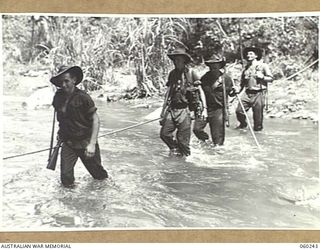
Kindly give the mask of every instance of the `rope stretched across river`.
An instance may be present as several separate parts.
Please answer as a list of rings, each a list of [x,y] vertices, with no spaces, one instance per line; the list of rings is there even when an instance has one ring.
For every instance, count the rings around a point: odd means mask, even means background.
[[[141,122],[137,124],[132,125],[127,127],[116,130],[111,131],[105,134],[98,136],[98,138],[113,134],[127,130],[137,127],[138,127],[142,125],[150,123],[162,119],[160,118],[156,118],[143,122]],[[50,150],[50,148],[46,148],[41,150],[35,151],[30,152],[16,155],[5,157],[2,159],[5,160],[20,157],[24,156],[38,153]]]

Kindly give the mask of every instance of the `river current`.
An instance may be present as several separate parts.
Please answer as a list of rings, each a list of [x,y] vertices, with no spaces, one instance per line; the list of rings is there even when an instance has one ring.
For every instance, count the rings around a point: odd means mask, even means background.
[[[236,122],[232,113],[230,128],[226,129],[225,147],[217,148],[201,143],[192,135],[191,145],[192,155],[184,159],[169,157],[167,148],[159,137],[160,123],[155,122],[108,136],[99,138],[101,153],[103,164],[111,177],[106,181],[93,180],[79,160],[75,166],[76,187],[72,189],[63,188],[60,183],[59,158],[56,171],[46,169],[48,151],[2,161],[2,230],[9,230],[111,229],[130,228],[138,229],[195,228],[285,229],[320,229],[319,166],[318,125],[308,121],[265,119],[265,130],[256,134],[263,150],[259,151],[254,142],[249,130],[235,130]],[[52,122],[52,107],[33,110],[24,109],[20,102],[5,100],[3,107],[3,157],[37,150],[49,147]],[[96,101],[101,122],[100,134],[141,122],[153,109],[133,108],[128,104]]]

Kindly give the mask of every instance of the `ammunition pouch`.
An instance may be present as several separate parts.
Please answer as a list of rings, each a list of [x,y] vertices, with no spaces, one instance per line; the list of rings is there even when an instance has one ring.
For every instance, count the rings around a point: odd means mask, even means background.
[[[186,107],[188,106],[188,100],[186,96],[187,90],[187,88],[183,85],[179,84],[175,84],[173,87],[173,89],[171,97],[171,107],[176,108],[182,108],[183,106]]]
[[[188,100],[189,108],[189,110],[195,112],[195,116],[197,117],[201,117],[203,109],[203,105],[200,96],[200,92],[198,88],[193,86],[188,88],[187,87],[187,92],[186,96]]]

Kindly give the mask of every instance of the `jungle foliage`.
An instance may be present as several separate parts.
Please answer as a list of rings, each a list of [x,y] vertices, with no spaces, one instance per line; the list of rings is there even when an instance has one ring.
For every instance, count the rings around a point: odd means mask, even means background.
[[[51,16],[5,15],[2,20],[3,32],[3,55],[4,63],[13,62],[27,65],[36,64],[48,69],[52,72],[61,64],[81,66],[85,71],[84,83],[85,89],[92,90],[98,89],[107,82],[112,84],[114,80],[114,71],[120,69],[125,74],[135,74],[139,89],[139,97],[152,95],[163,91],[167,77],[168,72],[172,67],[170,60],[166,55],[170,49],[181,46],[186,48],[194,59],[193,64],[199,65],[214,52],[223,54],[229,62],[241,63],[241,48],[253,45],[264,48],[265,58],[271,67],[276,79],[288,77],[318,58],[318,17],[275,17],[243,18],[192,18],[148,17],[123,17]]]

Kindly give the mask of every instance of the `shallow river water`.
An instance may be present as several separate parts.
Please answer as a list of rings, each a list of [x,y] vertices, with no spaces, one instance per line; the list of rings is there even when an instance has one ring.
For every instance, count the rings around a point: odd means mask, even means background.
[[[193,135],[191,144],[192,155],[186,159],[172,158],[168,157],[168,150],[159,137],[159,123],[155,122],[109,136],[99,138],[103,164],[112,178],[106,181],[97,181],[92,179],[79,160],[76,166],[75,173],[77,185],[75,189],[66,189],[61,186],[59,178],[59,161],[55,171],[46,169],[48,151],[41,153],[5,160],[2,165],[2,228],[6,230],[42,230],[79,229],[144,228],[148,229],[179,228],[249,228],[277,229],[286,228],[312,229],[320,228],[318,133],[318,126],[309,121],[265,119],[265,130],[256,134],[263,150],[259,151],[255,145],[249,130],[235,130],[236,123],[233,114],[230,128],[227,128],[225,146],[218,149],[199,143]],[[21,103],[8,100],[3,104],[3,157],[41,149],[48,148],[50,140],[52,116],[52,109],[29,110],[22,108]],[[128,104],[114,103],[109,104],[96,101],[101,122],[100,134],[141,122],[153,110],[132,108]]]

